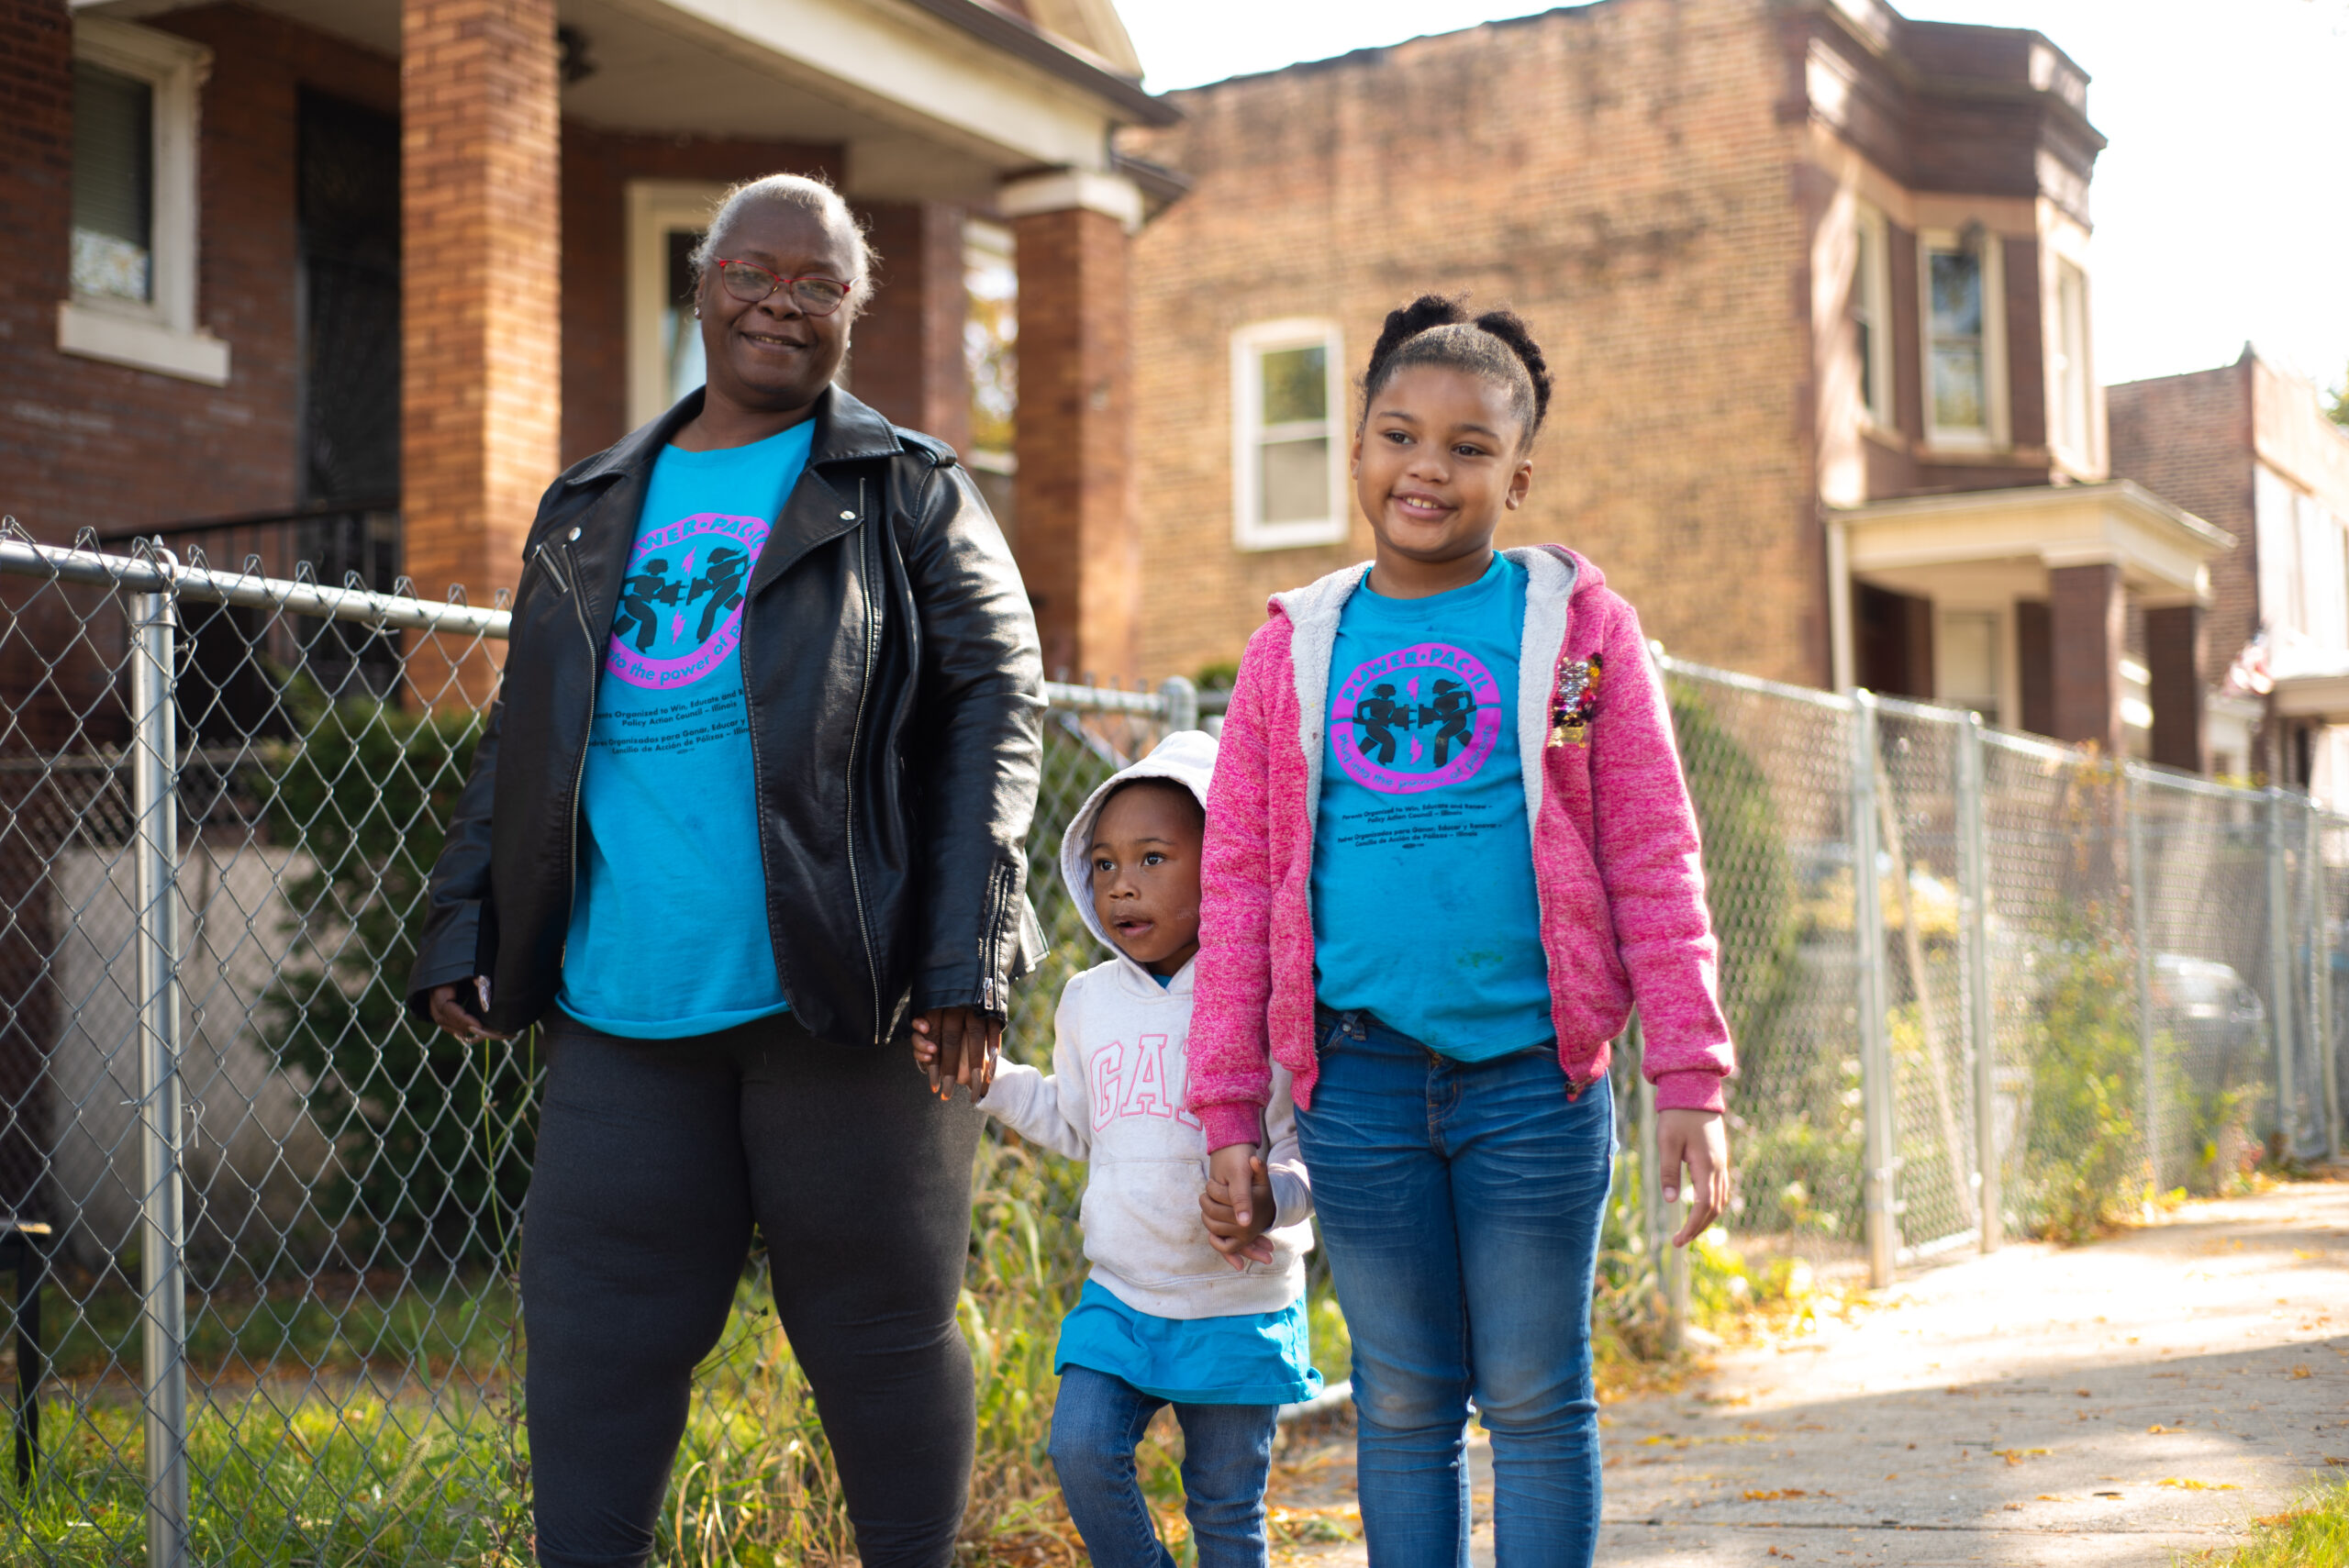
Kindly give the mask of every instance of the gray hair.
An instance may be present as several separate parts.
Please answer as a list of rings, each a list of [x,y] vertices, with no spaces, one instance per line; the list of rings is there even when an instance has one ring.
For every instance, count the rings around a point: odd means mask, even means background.
[[[865,307],[873,292],[873,273],[879,258],[870,246],[864,226],[836,190],[823,178],[787,173],[776,173],[737,183],[725,191],[700,239],[687,257],[696,281],[715,257],[714,243],[723,229],[745,206],[763,201],[799,207],[847,237],[853,254],[853,274],[848,304],[852,317]]]

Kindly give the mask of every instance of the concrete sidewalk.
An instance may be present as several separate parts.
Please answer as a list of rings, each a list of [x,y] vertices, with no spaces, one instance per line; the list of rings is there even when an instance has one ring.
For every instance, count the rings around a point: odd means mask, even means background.
[[[2077,1250],[2028,1244],[1920,1271],[1872,1305],[1797,1340],[1719,1354],[1715,1369],[1674,1396],[1626,1401],[1605,1410],[1606,1495],[1601,1563],[1775,1568],[1790,1562],[1920,1568],[1941,1564],[2156,1565],[2223,1543],[2250,1518],[2280,1511],[2312,1477],[2349,1473],[2349,1183],[2293,1184],[2256,1197],[2194,1205],[2160,1226]],[[1275,1505],[1341,1509],[1351,1489],[1351,1437],[1289,1457],[1275,1485]],[[1275,1551],[1275,1560],[1347,1568],[1368,1561],[1360,1541]],[[1478,1562],[1491,1562],[1489,1455],[1477,1441]]]

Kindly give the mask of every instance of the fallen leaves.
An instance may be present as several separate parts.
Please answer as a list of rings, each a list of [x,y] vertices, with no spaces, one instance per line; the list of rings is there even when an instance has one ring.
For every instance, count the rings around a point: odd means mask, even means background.
[[[2018,1466],[2025,1457],[2048,1455],[2053,1451],[2046,1448],[2030,1448],[2026,1449],[2003,1449],[1992,1451],[2004,1459],[2009,1466]]]
[[[2223,1491],[2243,1489],[2235,1484],[2212,1484],[2188,1478],[2165,1477],[2155,1483],[2159,1487],[2194,1491]]]
[[[1743,1500],[1751,1502],[1783,1500],[1808,1496],[1812,1495],[1803,1488],[1780,1488],[1776,1489],[1746,1489],[1742,1495]]]
[[[2310,1367],[2305,1364],[2297,1364],[2290,1368],[2288,1375],[2293,1379],[2306,1379],[2312,1376],[2312,1371]]]

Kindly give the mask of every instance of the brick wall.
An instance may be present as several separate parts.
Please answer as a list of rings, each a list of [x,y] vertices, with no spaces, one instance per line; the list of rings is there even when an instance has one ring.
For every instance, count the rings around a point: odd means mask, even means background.
[[[933,435],[961,451],[969,448],[971,406],[963,339],[966,312],[963,209],[942,203],[885,204],[869,208],[869,238],[880,259],[876,295],[854,330],[852,383],[857,395],[892,421]]]
[[[1135,246],[1138,440],[1145,573],[1141,667],[1157,675],[1235,658],[1269,595],[1371,553],[1366,523],[1342,547],[1241,553],[1231,547],[1229,334],[1241,324],[1293,315],[1341,319],[1352,383],[1387,309],[1427,287],[1515,305],[1543,344],[1558,386],[1528,506],[1504,528],[1501,543],[1563,540],[1589,554],[1675,652],[1796,681],[1826,680],[1823,593],[1807,430],[1802,217],[1787,195],[1799,128],[1776,117],[1786,68],[1765,0],[1610,0],[1176,95],[1187,122],[1130,145],[1194,178],[1193,191],[1149,227]]]
[[[71,212],[71,29],[62,0],[6,0],[0,6],[0,507],[41,539],[64,539],[83,526],[106,529],[288,506],[298,500],[295,185],[297,92],[305,84],[386,111],[397,106],[396,63],[265,13],[233,5],[178,12],[144,23],[211,46],[213,72],[200,95],[198,322],[230,345],[231,380],[221,388],[66,355],[56,350],[56,306],[68,295]]]
[[[553,0],[406,0],[402,8],[403,279],[402,447],[404,547],[410,573],[422,584],[461,583],[478,602],[519,579],[521,542],[560,453],[560,401],[546,395],[547,371],[561,367],[561,321],[547,284],[560,273],[559,117]],[[486,661],[473,662],[462,675],[474,698],[485,697],[493,680]],[[409,670],[424,694],[440,689],[434,670]]]
[[[2210,656],[2205,675],[2217,680],[2258,628],[2256,539],[2254,525],[2250,361],[2211,370],[2117,385],[2107,390],[2112,472],[2235,536],[2237,547],[2210,562],[2212,597],[2201,628]]]
[[[1144,650],[1169,635],[1163,621],[1191,606],[1160,592],[1160,573],[1173,564],[1141,547],[1149,518],[1137,490],[1137,426],[1158,429],[1163,409],[1137,418],[1138,369],[1158,348],[1136,352],[1139,320],[1131,306],[1131,247],[1118,219],[1086,209],[1025,214],[1012,222],[1021,294],[1019,410],[1015,430],[1017,552],[1038,620],[1046,673],[1057,678],[1130,679],[1184,667],[1152,661]]]

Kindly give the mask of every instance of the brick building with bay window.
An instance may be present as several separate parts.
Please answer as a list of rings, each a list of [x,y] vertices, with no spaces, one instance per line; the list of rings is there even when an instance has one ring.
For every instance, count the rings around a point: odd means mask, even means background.
[[[2087,75],[2038,32],[1909,20],[1877,0],[1603,0],[1174,94],[1180,123],[1124,133],[1120,146],[1183,172],[1193,186],[1136,244],[1137,397],[1152,417],[1138,453],[1147,601],[1143,663],[1188,672],[1235,659],[1267,595],[1370,552],[1345,473],[1353,389],[1384,312],[1424,288],[1511,304],[1531,322],[1557,382],[1530,504],[1505,525],[1503,543],[1564,540],[1596,559],[1674,653],[1774,678],[1968,703],[1999,723],[2172,761],[2199,755],[2200,684],[2154,684],[2147,669],[2202,645],[2198,622],[2230,535],[2113,469],[2089,331],[2091,171],[2104,141],[2087,117]]]

